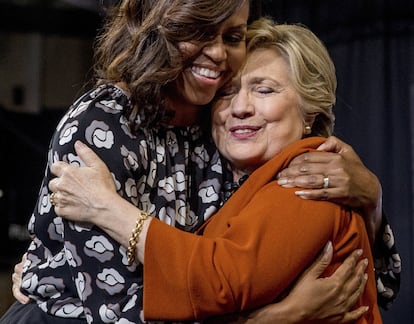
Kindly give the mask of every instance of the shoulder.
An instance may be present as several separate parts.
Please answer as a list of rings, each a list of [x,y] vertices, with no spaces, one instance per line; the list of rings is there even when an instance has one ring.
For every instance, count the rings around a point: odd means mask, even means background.
[[[111,84],[104,84],[88,91],[74,102],[67,113],[68,117],[74,118],[85,112],[91,113],[110,114],[120,114],[131,105],[128,95],[121,89]]]
[[[129,108],[130,103],[129,98],[126,93],[116,86],[109,84],[104,84],[87,92],[75,101],[60,121],[53,136],[52,145],[53,149],[62,154],[65,152],[73,152],[73,144],[76,140],[80,140],[94,147],[101,149],[111,149],[115,146],[127,145],[135,140],[135,136],[132,134],[129,121],[122,111]]]

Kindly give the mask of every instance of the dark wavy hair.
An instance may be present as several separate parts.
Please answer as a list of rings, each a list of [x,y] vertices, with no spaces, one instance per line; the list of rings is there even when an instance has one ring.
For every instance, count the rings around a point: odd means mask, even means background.
[[[220,24],[236,12],[245,0],[123,0],[120,4],[109,11],[105,24],[95,42],[95,60],[94,71],[98,84],[123,82],[129,90],[132,105],[132,109],[124,112],[130,121],[133,130],[140,126],[156,126],[172,117],[168,112],[167,91],[167,86],[176,79],[183,70],[185,64],[177,46],[178,42],[185,41],[205,41],[214,36]]]

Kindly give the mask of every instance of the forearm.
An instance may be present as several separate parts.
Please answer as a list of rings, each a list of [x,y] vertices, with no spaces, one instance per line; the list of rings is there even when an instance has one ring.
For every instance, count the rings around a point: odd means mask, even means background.
[[[275,323],[294,324],[298,324],[304,322],[300,307],[291,307],[298,304],[297,301],[292,300],[293,302],[282,300],[282,301],[263,307],[253,312],[245,313],[236,313],[217,317],[213,317],[203,322],[207,324],[271,324]]]
[[[372,185],[369,187],[374,188],[373,192],[374,194],[371,199],[367,199],[367,202],[362,209],[362,213],[365,222],[368,235],[370,240],[371,246],[375,244],[376,237],[378,233],[382,223],[382,188],[380,183],[377,177],[373,174],[371,174],[371,180]]]
[[[99,215],[95,216],[92,220],[95,225],[99,227],[115,240],[127,249],[130,243],[129,242],[137,220],[140,215],[140,210],[135,206],[117,194],[114,193],[114,195],[107,203],[105,207]],[[152,219],[151,217],[144,221],[142,230],[137,240],[136,249],[136,258],[139,262],[144,263],[145,243],[147,230]]]

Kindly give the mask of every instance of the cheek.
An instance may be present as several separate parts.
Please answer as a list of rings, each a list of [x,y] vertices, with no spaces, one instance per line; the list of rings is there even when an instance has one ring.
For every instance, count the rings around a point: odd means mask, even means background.
[[[243,45],[239,47],[235,48],[231,48],[228,52],[228,59],[229,65],[234,74],[235,73],[238,72],[242,65],[245,59],[246,55],[246,48],[244,42]]]
[[[179,42],[178,44],[178,48],[180,52],[183,56],[184,58],[188,58],[193,56],[198,52],[200,51],[200,47],[194,44],[187,42]]]
[[[212,110],[211,123],[213,140],[214,140],[216,144],[217,144],[219,140],[222,140],[223,135],[225,131],[225,123],[228,114],[226,109],[225,108],[229,105],[226,103],[221,103],[217,104],[217,103],[213,106]]]

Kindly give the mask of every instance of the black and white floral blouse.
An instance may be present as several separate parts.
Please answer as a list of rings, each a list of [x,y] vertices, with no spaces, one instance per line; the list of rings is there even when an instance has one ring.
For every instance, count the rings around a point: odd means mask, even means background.
[[[105,161],[115,180],[119,194],[140,208],[151,213],[167,223],[187,231],[195,231],[219,206],[219,194],[222,181],[222,169],[218,153],[213,144],[198,127],[143,129],[136,135],[132,135],[126,119],[121,112],[130,103],[126,94],[120,89],[112,85],[103,85],[85,95],[73,105],[60,122],[50,144],[47,167],[37,203],[29,224],[29,230],[34,238],[28,250],[28,260],[25,265],[22,285],[25,292],[35,299],[41,309],[56,316],[85,318],[90,323],[140,323],[142,319],[142,265],[127,266],[126,250],[97,227],[77,224],[57,217],[49,200],[50,194],[47,186],[51,177],[50,166],[53,162],[61,160],[74,164],[83,165],[74,151],[74,141],[80,140],[90,146]]]

